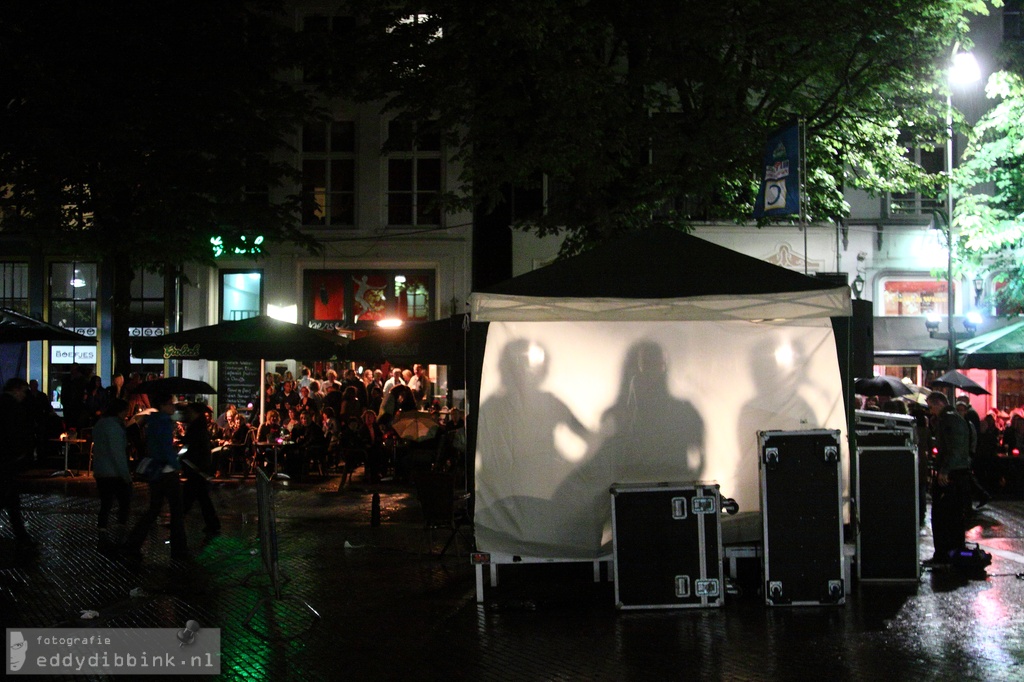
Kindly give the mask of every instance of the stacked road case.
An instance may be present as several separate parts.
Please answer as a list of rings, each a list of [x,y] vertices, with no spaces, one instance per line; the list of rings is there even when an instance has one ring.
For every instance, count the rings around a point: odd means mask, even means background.
[[[759,431],[760,452],[759,461],[763,526],[763,581],[766,604],[770,606],[793,605],[844,604],[845,598],[843,567],[842,473],[840,451],[840,432],[836,430],[809,430],[805,431]]]
[[[857,550],[857,570],[859,580],[866,582],[918,582],[920,578],[919,539],[919,468],[916,424],[913,417],[858,411],[856,415],[856,506],[858,519]]]
[[[717,607],[722,605],[724,596],[721,530],[721,499],[718,485],[711,483],[646,483],[642,484],[614,484],[611,489],[616,607],[620,609]]]

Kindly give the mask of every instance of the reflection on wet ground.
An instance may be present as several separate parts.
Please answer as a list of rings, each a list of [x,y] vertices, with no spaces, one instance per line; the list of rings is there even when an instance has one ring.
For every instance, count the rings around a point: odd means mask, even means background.
[[[187,564],[170,560],[165,527],[156,527],[140,562],[96,551],[95,500],[85,482],[43,483],[23,498],[29,527],[41,542],[36,553],[15,552],[4,522],[0,539],[0,616],[5,627],[81,626],[80,609],[95,609],[102,615],[92,624],[107,627],[180,627],[188,618],[222,630],[224,679],[331,679],[616,680],[679,679],[1024,680],[1024,502],[1001,500],[976,517],[970,536],[995,555],[984,577],[966,577],[951,571],[925,571],[919,586],[856,585],[844,607],[765,608],[753,587],[718,610],[615,611],[611,582],[594,583],[589,564],[502,566],[500,585],[487,589],[484,604],[475,603],[473,571],[466,556],[431,557],[413,491],[399,486],[381,488],[382,524],[370,526],[370,489],[355,485],[338,494],[336,478],[317,485],[280,485],[276,496],[284,592],[309,602],[323,617],[317,622],[296,602],[272,602],[257,610],[249,629],[242,625],[251,607],[269,591],[266,580],[245,578],[259,568],[255,495],[252,484],[224,486],[214,496],[225,526],[222,535],[202,541],[198,512],[187,521],[195,559]],[[930,537],[922,536],[922,557],[931,555]],[[144,491],[138,487],[134,509],[141,510]]]

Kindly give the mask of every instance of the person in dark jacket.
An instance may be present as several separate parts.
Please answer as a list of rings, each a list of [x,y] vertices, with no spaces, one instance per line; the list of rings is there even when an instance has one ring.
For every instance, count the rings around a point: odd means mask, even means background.
[[[0,433],[4,433],[4,440],[0,445],[0,509],[6,509],[10,526],[18,548],[31,547],[36,544],[26,530],[20,507],[20,493],[15,476],[30,462],[33,446],[33,432],[25,402],[29,391],[29,384],[23,379],[15,377],[5,382],[0,400]]]
[[[950,562],[950,553],[963,549],[965,537],[965,504],[969,502],[971,473],[970,469],[973,432],[968,422],[957,413],[943,393],[936,391],[927,396],[927,404],[933,417],[933,432],[937,453],[935,458],[932,490],[932,527],[935,553],[925,564],[946,564]]]
[[[198,501],[205,525],[204,531],[208,534],[220,533],[221,525],[210,496],[210,486],[208,478],[212,464],[211,443],[206,410],[205,406],[197,403],[190,403],[184,407],[183,412],[186,426],[184,436],[181,441],[182,450],[181,459],[185,480],[182,490],[182,513],[187,514],[194,502]]]
[[[188,559],[187,539],[184,526],[181,487],[179,481],[180,465],[173,439],[175,425],[171,415],[176,411],[172,395],[167,395],[152,396],[151,403],[155,405],[157,411],[146,418],[144,428],[145,432],[146,454],[153,464],[152,471],[146,475],[149,486],[150,504],[148,509],[132,529],[124,546],[126,552],[138,555],[151,527],[158,517],[166,500],[170,513],[170,534],[171,554],[174,559]]]
[[[108,403],[105,411],[93,428],[93,471],[100,500],[98,519],[99,541],[101,548],[114,545],[122,537],[130,515],[130,501],[132,489],[132,481],[128,463],[128,445],[125,423],[129,410],[129,402],[115,396]],[[115,498],[118,502],[117,520],[118,528],[114,533],[107,533],[109,515]]]

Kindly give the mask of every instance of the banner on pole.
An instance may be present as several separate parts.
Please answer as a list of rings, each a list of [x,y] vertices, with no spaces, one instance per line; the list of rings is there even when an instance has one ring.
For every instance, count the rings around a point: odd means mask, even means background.
[[[799,203],[800,181],[799,177],[800,159],[799,126],[796,122],[769,138],[765,148],[764,161],[764,171],[754,208],[754,218],[800,215]]]

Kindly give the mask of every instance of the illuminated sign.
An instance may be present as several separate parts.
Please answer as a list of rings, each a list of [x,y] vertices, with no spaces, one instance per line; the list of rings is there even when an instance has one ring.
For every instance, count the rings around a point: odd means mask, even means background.
[[[83,346],[55,345],[51,344],[50,349],[51,355],[50,362],[53,364],[70,364],[74,363],[87,364],[95,364],[97,359],[95,346]]]
[[[254,238],[252,242],[252,246],[245,247],[241,246],[235,246],[230,251],[225,247],[221,236],[217,236],[211,237],[210,241],[215,259],[224,255],[253,255],[262,253],[261,246],[265,238],[261,235]],[[247,244],[248,240],[246,235],[239,236],[240,241]]]
[[[178,358],[187,358],[196,359],[200,358],[200,344],[197,343],[190,346],[186,344],[179,346],[172,344],[165,345],[163,348],[163,356],[165,359]]]

